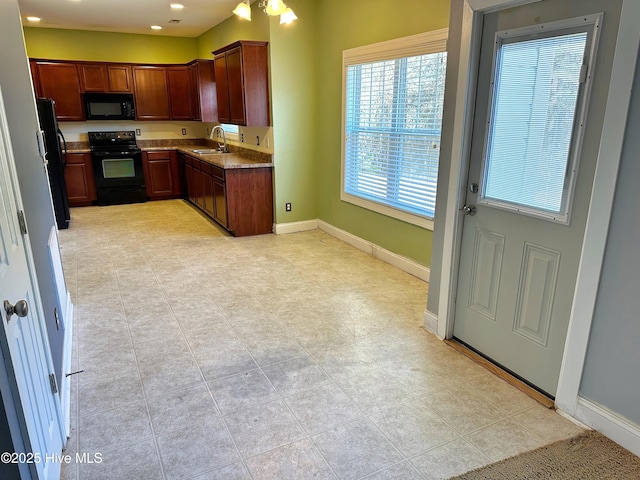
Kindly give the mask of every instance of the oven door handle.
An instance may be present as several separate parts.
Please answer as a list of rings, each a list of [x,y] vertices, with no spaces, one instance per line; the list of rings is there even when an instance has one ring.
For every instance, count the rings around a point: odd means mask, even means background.
[[[136,155],[141,153],[141,149],[137,151],[114,151],[106,152],[100,151],[96,152],[96,151],[92,152],[93,155],[97,157],[128,157]]]

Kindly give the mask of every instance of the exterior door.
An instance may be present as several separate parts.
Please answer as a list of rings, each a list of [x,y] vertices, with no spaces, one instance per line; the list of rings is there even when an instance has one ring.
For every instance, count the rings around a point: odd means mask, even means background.
[[[578,2],[561,0],[554,2],[541,2],[484,16],[472,139],[462,237],[453,336],[496,363],[550,396],[555,396],[571,309],[591,191],[604,110],[600,102],[608,87],[609,73],[607,61],[599,62],[603,55],[611,54],[614,42],[601,36],[602,24],[617,25],[616,14],[599,15],[606,3],[595,0]],[[594,64],[599,41],[598,55],[599,65]]]
[[[56,378],[50,377],[54,371],[38,299],[36,298],[28,264],[26,248],[16,214],[21,208],[20,196],[17,186],[17,180],[2,98],[0,93],[0,303],[3,328],[1,343],[8,373],[14,377],[16,390],[14,396],[16,403],[20,405],[23,413],[25,445],[28,451],[23,463],[29,463],[34,478],[45,479],[58,479],[60,472],[60,460],[55,461],[53,455],[60,457],[65,440],[65,436],[57,389],[51,387]],[[6,313],[7,303],[16,307],[17,313],[10,315]],[[28,312],[23,306],[26,301]]]

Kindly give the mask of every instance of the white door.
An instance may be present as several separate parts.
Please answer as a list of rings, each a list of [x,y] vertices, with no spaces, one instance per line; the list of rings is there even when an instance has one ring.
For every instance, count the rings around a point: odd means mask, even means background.
[[[560,0],[553,2],[542,2],[484,16],[472,141],[463,228],[453,336],[553,398],[556,392],[571,308],[592,185],[603,111],[587,111],[594,77],[599,81],[592,87],[606,91],[609,73],[595,64],[595,54],[604,19],[598,13],[598,0],[579,2]],[[607,20],[614,26],[618,21],[613,14]]]
[[[60,463],[55,461],[53,455],[60,457],[65,439],[58,395],[54,393],[50,376],[54,371],[47,341],[47,336],[30,274],[26,250],[17,216],[21,206],[13,155],[9,138],[3,101],[0,90],[0,302],[3,329],[2,350],[8,349],[6,364],[9,375],[13,374],[17,391],[16,402],[22,409],[26,436],[23,431],[28,454],[23,460],[29,463],[35,479],[58,479],[60,472]],[[10,315],[6,312],[13,306],[17,312]]]

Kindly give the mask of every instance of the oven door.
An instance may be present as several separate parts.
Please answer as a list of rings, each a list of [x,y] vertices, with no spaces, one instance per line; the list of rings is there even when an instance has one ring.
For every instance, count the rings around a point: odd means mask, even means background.
[[[92,151],[95,181],[99,205],[130,203],[136,203],[146,201],[145,181],[142,164],[142,152],[138,151]]]

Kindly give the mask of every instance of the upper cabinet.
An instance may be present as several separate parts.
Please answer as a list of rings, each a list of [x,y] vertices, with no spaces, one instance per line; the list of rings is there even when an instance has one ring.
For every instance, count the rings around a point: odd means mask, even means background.
[[[191,84],[191,78],[188,66],[167,67],[167,73],[170,103],[171,117],[174,120],[191,120],[194,116],[195,104],[193,105],[194,100],[191,92],[195,89]]]
[[[101,63],[100,64],[86,63],[79,63],[77,68],[79,74],[81,87],[83,92],[101,92],[124,93],[130,93],[133,91],[132,84],[132,79],[131,66],[125,65],[113,65]]]
[[[217,98],[218,120],[222,123],[227,123],[246,126],[270,126],[270,117],[268,83],[268,54],[266,42],[244,41],[239,41],[220,49],[214,51],[215,75]]]
[[[189,72],[190,96],[190,100],[192,107],[191,115],[193,120],[200,120],[204,122],[218,122],[218,116],[216,90],[216,83],[214,71],[214,61],[208,60],[196,60],[188,64]]]
[[[79,79],[76,63],[55,63],[43,61],[35,61],[31,63],[36,91],[38,97],[52,98],[56,103],[56,113],[58,120],[69,121],[80,121],[84,120],[84,112],[81,95]]]
[[[168,85],[167,72],[165,67],[145,66],[133,66],[134,90],[134,95],[136,107],[136,116],[138,120],[171,120]]]
[[[82,94],[86,92],[115,93],[134,93],[136,108],[136,120],[198,120],[210,122],[218,121],[214,60],[195,60],[185,65],[152,65],[122,64],[105,62],[63,61],[36,59],[30,59],[30,65],[36,96],[52,98],[56,101],[56,111],[58,120],[81,121],[85,119]]]

